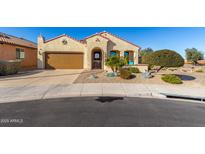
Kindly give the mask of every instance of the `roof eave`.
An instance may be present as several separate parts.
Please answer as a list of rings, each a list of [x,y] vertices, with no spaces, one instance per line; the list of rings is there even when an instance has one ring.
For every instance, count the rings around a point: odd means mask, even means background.
[[[45,41],[44,43],[47,43],[54,40],[65,36],[66,37],[67,37],[81,44],[83,44],[83,43],[76,39],[68,35],[64,34],[60,35],[51,39]]]
[[[37,49],[37,46],[35,47],[23,45],[18,44],[9,42],[4,42],[0,41],[0,44],[4,44],[13,45],[21,47],[32,48],[33,49]]]
[[[110,39],[101,35],[99,34],[101,33],[97,33],[92,35],[91,35],[83,39],[83,41],[84,41],[95,36],[99,36],[103,38],[108,40],[109,42],[110,40]]]
[[[122,37],[119,37],[109,32],[103,31],[104,32],[100,32],[100,34],[106,33],[111,35],[123,41],[135,46],[139,48],[140,50],[141,48],[141,47],[137,45],[126,40],[121,38]]]

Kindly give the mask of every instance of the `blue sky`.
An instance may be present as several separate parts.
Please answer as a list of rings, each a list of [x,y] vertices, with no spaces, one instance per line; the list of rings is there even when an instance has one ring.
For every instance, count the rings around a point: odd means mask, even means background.
[[[40,33],[47,39],[49,39],[65,33],[66,34],[77,39],[82,39],[87,36],[91,35],[97,32],[106,31],[110,32],[121,37],[138,45],[143,48],[150,47],[155,50],[164,49],[171,49],[176,51],[184,56],[185,52],[183,51],[187,48],[191,48],[194,47],[204,52],[205,52],[205,28],[186,28],[180,27],[182,28],[162,27],[89,27],[91,28],[85,27],[74,27],[76,28],[68,27],[34,27],[36,28],[28,27],[20,27],[16,28],[12,27],[0,27],[0,32],[2,32],[31,40],[32,41],[37,42],[37,37]]]

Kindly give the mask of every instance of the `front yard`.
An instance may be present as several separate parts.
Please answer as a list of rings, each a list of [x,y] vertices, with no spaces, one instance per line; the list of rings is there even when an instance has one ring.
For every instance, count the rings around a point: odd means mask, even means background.
[[[126,96],[130,97],[143,96],[150,96],[154,94],[164,93],[175,94],[187,95],[191,96],[200,97],[204,96],[205,90],[205,82],[204,73],[191,72],[163,71],[163,70],[155,74],[153,78],[146,79],[142,78],[141,73],[136,74],[136,76],[129,79],[123,79],[119,77],[107,77],[105,71],[99,70],[92,71],[74,70],[41,70],[37,71],[32,71],[25,74],[18,74],[14,76],[0,76],[0,103],[16,101],[39,99],[55,98],[62,97],[69,97],[92,96]],[[161,79],[162,74],[166,73],[170,74],[171,72],[174,74],[181,74],[183,79],[183,84],[178,85],[166,83],[163,81]]]
[[[191,86],[196,87],[205,86],[205,66],[196,66],[193,71],[190,71],[191,65],[184,65],[184,66],[177,69],[167,70],[161,70],[157,73],[153,73],[154,76],[151,78],[147,79],[143,78],[141,73],[133,74],[132,78],[130,79],[123,79],[118,76],[116,77],[107,77],[107,72],[102,70],[90,70],[92,71],[86,70],[80,74],[76,80],[75,79],[74,83],[131,83],[158,84],[171,85],[171,84],[164,82],[161,78],[163,74],[175,74],[179,75],[183,82],[183,84],[178,86]],[[202,69],[204,71],[202,72],[197,72],[198,69]]]

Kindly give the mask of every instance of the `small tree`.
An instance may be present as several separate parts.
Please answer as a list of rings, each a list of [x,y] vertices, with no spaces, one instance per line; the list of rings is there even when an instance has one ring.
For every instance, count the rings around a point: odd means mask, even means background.
[[[186,50],[185,48],[186,56],[187,61],[191,61],[193,64],[197,64],[197,61],[200,60],[204,59],[204,56],[202,52],[197,50],[196,48],[187,48]]]
[[[146,55],[154,52],[155,51],[151,48],[144,48],[146,49],[142,49],[140,52],[140,54],[142,57]]]
[[[174,51],[166,49],[162,50],[159,50],[147,55],[146,59],[144,60],[146,60],[146,64],[149,64],[151,66],[155,65],[156,66],[161,66],[161,68],[166,67],[179,67],[184,65],[184,60],[181,55]]]
[[[105,62],[105,65],[110,67],[113,72],[117,72],[121,67],[125,65],[125,60],[121,58],[120,58],[117,56],[111,56],[107,58]]]
[[[150,62],[151,54],[153,53],[148,53],[142,56],[142,62],[141,60],[142,64],[149,64]]]
[[[129,61],[129,56],[125,56],[124,59],[125,66],[126,65],[128,65]]]

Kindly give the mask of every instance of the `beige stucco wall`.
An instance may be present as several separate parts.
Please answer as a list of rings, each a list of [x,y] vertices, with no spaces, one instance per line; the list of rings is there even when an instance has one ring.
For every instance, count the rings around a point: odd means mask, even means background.
[[[103,57],[102,64],[102,68],[104,69],[108,69],[105,65],[105,61],[107,57],[107,55],[110,55],[110,51],[115,50],[121,51],[120,52],[121,57],[125,56],[124,55],[124,51],[133,51],[134,53],[134,63],[138,65],[138,57],[139,47],[133,45],[120,39],[113,36],[107,33],[103,33],[101,34],[107,38],[105,38],[99,35],[95,35],[86,39],[85,42],[87,43],[83,44],[81,43],[72,39],[67,36],[63,36],[53,40],[45,42],[42,36],[38,37],[38,68],[45,68],[44,63],[45,65],[45,52],[51,52],[55,51],[60,52],[80,52],[84,53],[84,68],[91,69],[92,65],[92,53],[93,49],[97,49],[97,48],[102,50],[102,59]],[[61,41],[65,39],[69,42],[65,45]]]
[[[141,71],[139,72],[143,72],[148,71],[148,65],[139,65],[135,66]]]
[[[87,39],[86,38],[87,46],[88,58],[87,56],[88,64],[88,68],[91,68],[91,59],[92,51],[93,49],[98,47],[99,48],[103,51],[103,67],[104,69],[108,69],[105,65],[105,63],[104,62],[107,57],[107,55],[110,55],[110,51],[115,50],[119,51],[120,52],[120,56],[123,57],[124,55],[124,51],[133,51],[134,53],[134,63],[137,64],[138,64],[138,57],[139,47],[137,47],[120,39],[113,36],[107,33],[104,33],[101,35],[105,36],[106,38],[96,35]],[[96,41],[97,39],[101,41]],[[110,40],[112,41],[109,41]]]
[[[88,68],[91,69],[92,65],[92,51],[95,49],[99,49],[97,48],[101,49],[102,53],[102,67],[104,70],[105,66],[104,67],[105,63],[104,65],[105,58],[107,57],[107,48],[108,40],[97,35],[98,36],[94,36],[86,40],[87,46],[87,60]]]
[[[120,51],[120,56],[123,57],[124,55],[124,51],[134,51],[134,63],[137,64],[138,64],[138,55],[140,48],[131,44],[120,39],[108,33],[104,33],[100,34],[110,39],[111,40],[113,41],[110,44],[109,42],[108,48],[108,52],[112,50],[116,50]]]
[[[148,65],[146,64],[136,64],[138,65],[128,66],[124,66],[124,68],[132,67],[136,67],[140,70],[139,71],[144,73],[144,72],[148,71]]]
[[[85,45],[70,38],[66,36],[62,36],[62,37],[46,42],[45,43],[42,37],[38,37],[38,68],[45,68],[45,52],[79,52],[84,53],[84,68],[87,68],[87,58],[86,60],[87,54]],[[67,40],[67,44],[63,44],[62,42],[63,40]]]

